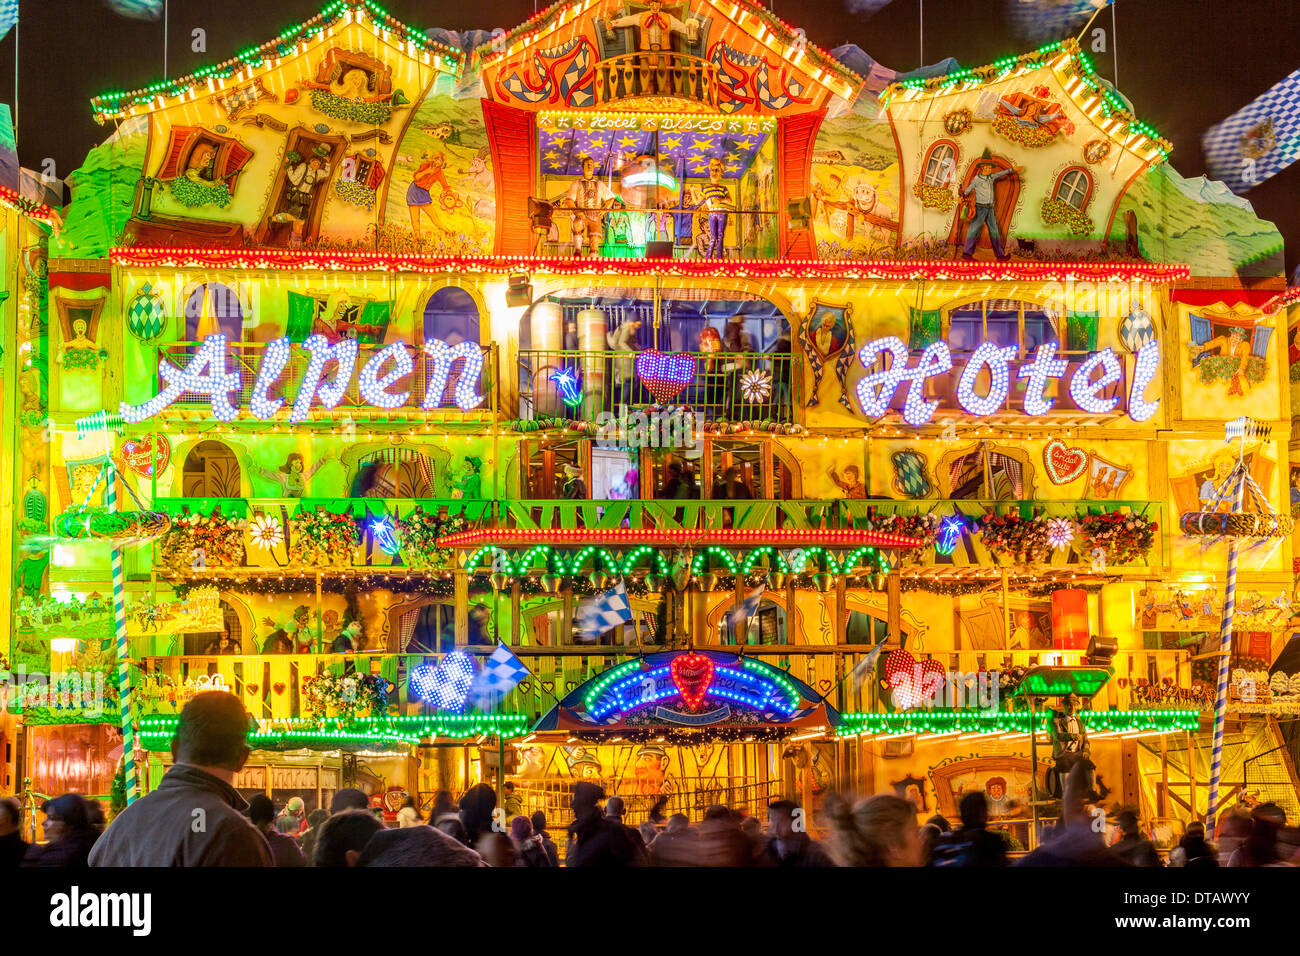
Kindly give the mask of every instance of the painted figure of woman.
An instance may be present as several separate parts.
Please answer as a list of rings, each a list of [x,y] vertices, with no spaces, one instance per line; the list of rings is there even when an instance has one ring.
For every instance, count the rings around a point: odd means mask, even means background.
[[[278,484],[281,489],[283,497],[300,498],[305,495],[308,482],[325,462],[332,460],[330,456],[321,456],[310,469],[305,469],[303,457],[300,453],[294,452],[288,455],[284,463],[275,471],[254,466],[254,470],[263,477]]]
[[[420,215],[422,211],[429,218],[437,229],[446,231],[434,209],[434,199],[430,190],[435,185],[439,187],[439,197],[450,190],[445,175],[446,156],[440,152],[430,157],[425,153],[422,163],[415,172],[412,182],[407,191],[406,200],[414,234],[417,241],[421,241],[421,228]]]

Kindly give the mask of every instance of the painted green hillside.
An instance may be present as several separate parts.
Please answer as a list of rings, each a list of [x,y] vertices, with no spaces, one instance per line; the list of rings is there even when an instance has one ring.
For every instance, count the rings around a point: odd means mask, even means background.
[[[1247,201],[1230,193],[1222,184],[1201,178],[1185,179],[1167,163],[1144,175],[1130,187],[1120,205],[1110,237],[1121,245],[1124,239],[1124,213],[1131,209],[1136,211],[1140,247],[1144,257],[1161,262],[1186,263],[1195,276],[1271,277],[1284,272],[1283,239],[1274,225],[1257,217]]]
[[[89,152],[84,163],[68,179],[71,189],[71,203],[65,210],[65,223],[61,232],[50,240],[50,258],[102,258],[117,241],[133,209],[138,181],[142,174],[147,144],[147,117],[136,121],[124,123],[112,137]]]

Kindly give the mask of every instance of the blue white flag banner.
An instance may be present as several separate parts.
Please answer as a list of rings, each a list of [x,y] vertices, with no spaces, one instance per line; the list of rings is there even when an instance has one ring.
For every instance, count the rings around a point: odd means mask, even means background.
[[[0,0],[0,39],[4,39],[18,22],[18,0]]]
[[[488,711],[522,680],[530,675],[530,671],[504,643],[499,643],[498,647],[485,662],[471,683],[467,699],[481,711]]]
[[[728,614],[728,622],[732,630],[736,631],[754,618],[765,593],[765,583],[760,583],[760,585],[749,592],[744,600],[733,608]]]
[[[128,18],[147,21],[157,21],[161,19],[163,11],[163,0],[104,0],[106,6],[115,13]]]
[[[580,635],[589,639],[595,639],[614,627],[632,621],[632,613],[623,582],[619,581],[614,587],[584,602],[579,608],[575,616],[577,629]]]
[[[1235,194],[1243,193],[1291,165],[1300,155],[1300,69],[1227,118],[1205,132],[1203,142],[1207,168],[1211,177],[1224,182]]]
[[[1076,35],[1096,12],[1109,4],[1112,0],[1008,0],[1010,18],[1018,35],[1032,43],[1039,44]]]

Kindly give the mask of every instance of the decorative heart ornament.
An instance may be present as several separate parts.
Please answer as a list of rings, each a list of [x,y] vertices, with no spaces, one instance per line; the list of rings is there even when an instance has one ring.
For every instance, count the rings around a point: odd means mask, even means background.
[[[932,659],[919,662],[908,652],[900,648],[890,651],[885,660],[885,676],[895,704],[900,709],[910,709],[933,697],[942,690],[946,672],[942,664]]]
[[[282,682],[276,682],[273,686],[274,692],[278,695],[282,695],[286,688],[286,684]]]
[[[255,683],[247,683],[245,686],[247,692],[251,695],[256,696],[260,688],[259,684]]]
[[[122,458],[130,469],[145,478],[152,478],[156,472],[164,471],[169,464],[172,449],[168,439],[161,435],[149,435],[142,438],[124,441],[121,446]]]
[[[654,349],[639,352],[635,365],[636,375],[660,404],[665,404],[682,392],[694,379],[696,371],[696,361],[693,355],[686,353],[666,354]]]
[[[474,666],[471,658],[463,652],[455,651],[446,655],[436,664],[423,663],[411,670],[409,683],[418,698],[440,709],[459,713],[463,707],[474,679]]]
[[[672,679],[688,709],[695,712],[703,701],[712,682],[714,674],[714,664],[711,659],[697,652],[692,651],[677,655],[671,662],[670,671]]]
[[[1053,439],[1045,445],[1043,454],[1044,464],[1049,480],[1055,485],[1064,485],[1080,477],[1088,466],[1088,452],[1080,448],[1067,446],[1061,439]]]

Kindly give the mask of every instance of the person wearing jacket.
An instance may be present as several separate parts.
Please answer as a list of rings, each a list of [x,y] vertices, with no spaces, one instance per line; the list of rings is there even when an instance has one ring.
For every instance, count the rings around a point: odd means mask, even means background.
[[[132,803],[115,818],[90,853],[91,867],[136,866],[273,866],[272,854],[265,839],[244,815],[250,804],[233,788],[233,777],[244,766],[250,752],[247,741],[251,720],[240,699],[222,691],[200,693],[184,706],[171,745],[174,763],[155,790]]]
[[[249,802],[248,817],[253,824],[262,833],[271,851],[275,867],[300,867],[308,865],[295,839],[287,833],[279,831],[273,801],[264,794],[256,794]]]
[[[84,868],[88,866],[88,859],[100,834],[92,826],[87,801],[78,794],[68,793],[48,802],[43,808],[45,815],[44,832],[48,842],[29,846],[21,864],[22,867],[47,867]]]

